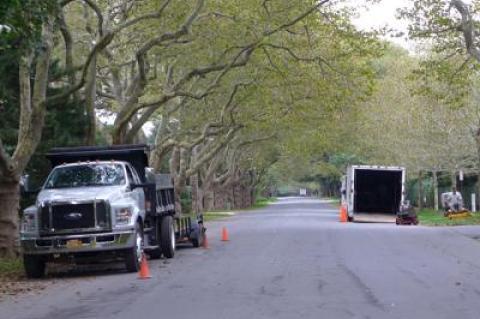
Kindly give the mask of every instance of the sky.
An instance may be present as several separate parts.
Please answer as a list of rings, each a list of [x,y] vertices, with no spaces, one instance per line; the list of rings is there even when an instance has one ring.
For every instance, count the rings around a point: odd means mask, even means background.
[[[411,6],[411,0],[383,0],[379,3],[375,4],[366,4],[366,0],[351,0],[349,5],[357,7],[360,15],[352,22],[359,28],[366,31],[375,28],[380,28],[386,26],[402,32],[407,33],[408,22],[404,20],[396,20],[396,10],[399,8]],[[413,44],[406,39],[406,37],[402,38],[394,38],[388,37],[387,39],[407,49],[411,49]]]

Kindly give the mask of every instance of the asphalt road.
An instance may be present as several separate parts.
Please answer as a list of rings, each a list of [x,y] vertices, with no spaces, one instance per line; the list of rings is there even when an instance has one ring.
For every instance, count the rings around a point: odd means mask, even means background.
[[[39,319],[114,318],[118,319],[165,318],[227,319],[264,318],[436,318],[480,318],[480,227],[446,228],[430,228],[389,224],[339,223],[336,209],[317,200],[299,199],[284,199],[263,210],[242,213],[232,218],[207,224],[211,249],[182,248],[173,260],[156,260],[149,263],[153,278],[149,280],[138,280],[136,274],[128,274],[118,270],[60,275],[55,284],[38,294],[23,295],[0,303],[0,319],[32,318]],[[221,226],[229,227],[230,242],[220,242]]]

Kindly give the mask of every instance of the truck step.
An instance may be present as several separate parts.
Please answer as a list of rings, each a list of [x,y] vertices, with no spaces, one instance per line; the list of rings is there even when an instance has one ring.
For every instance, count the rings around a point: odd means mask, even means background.
[[[143,232],[146,233],[150,233],[153,229],[153,227],[147,227],[149,228],[144,228]]]

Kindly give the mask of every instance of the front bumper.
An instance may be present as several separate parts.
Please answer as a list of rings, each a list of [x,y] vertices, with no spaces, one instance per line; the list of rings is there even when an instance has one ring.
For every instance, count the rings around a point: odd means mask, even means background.
[[[59,236],[37,237],[31,238],[23,236],[21,242],[22,249],[24,254],[33,255],[64,254],[96,252],[122,250],[134,247],[135,243],[135,235],[134,230],[129,230],[125,231],[93,234],[71,235]]]

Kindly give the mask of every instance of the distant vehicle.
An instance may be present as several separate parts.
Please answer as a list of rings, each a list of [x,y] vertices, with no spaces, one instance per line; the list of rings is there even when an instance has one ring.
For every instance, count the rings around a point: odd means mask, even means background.
[[[154,258],[164,257],[173,258],[177,241],[185,239],[190,240],[196,248],[200,245],[204,237],[203,216],[177,216],[175,210],[173,185],[169,175],[161,174],[154,174],[148,166],[148,145],[124,145],[122,146],[62,148],[53,149],[47,155],[53,168],[38,195],[35,205],[27,208],[23,213],[21,229],[21,240],[25,270],[28,277],[36,278],[44,276],[46,262],[50,261],[71,260],[75,262],[97,261],[98,259],[123,260],[128,272],[138,271],[144,250]]]
[[[388,215],[394,218],[400,210],[400,205],[404,202],[405,190],[405,168],[401,167],[374,166],[370,165],[356,165],[348,167],[347,171],[347,175],[343,177],[341,190],[342,198],[342,204],[347,206],[348,221],[352,221],[358,216]]]
[[[299,195],[302,196],[307,196],[307,189],[303,188],[302,187],[299,191]]]

